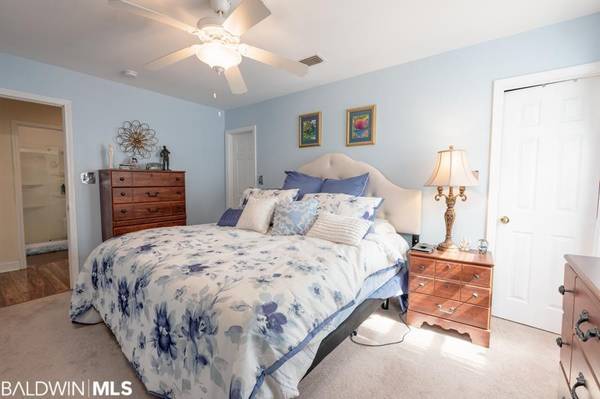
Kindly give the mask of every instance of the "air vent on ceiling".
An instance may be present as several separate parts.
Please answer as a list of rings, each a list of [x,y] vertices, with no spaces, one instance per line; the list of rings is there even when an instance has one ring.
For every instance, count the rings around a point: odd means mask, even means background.
[[[317,55],[313,55],[313,56],[308,57],[299,61],[299,62],[304,64],[308,66],[311,66],[319,64],[323,62],[323,59]]]

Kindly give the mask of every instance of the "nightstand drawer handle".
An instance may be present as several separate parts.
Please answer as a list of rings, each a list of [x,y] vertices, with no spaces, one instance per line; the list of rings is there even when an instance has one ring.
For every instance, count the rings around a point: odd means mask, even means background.
[[[159,193],[160,192],[156,192],[150,193],[152,192],[146,192],[146,195],[149,197],[158,197]]]
[[[478,298],[479,297],[478,293],[474,292],[472,294],[473,299],[474,298]]]
[[[447,310],[443,309],[442,305],[441,304],[437,304],[437,307],[440,312],[448,314],[453,314],[455,310],[455,308],[451,307]]]
[[[475,273],[473,273],[473,279],[475,280],[479,280],[481,277],[479,274]]]
[[[420,287],[424,287],[426,284],[423,282],[421,282],[417,285]]]
[[[126,192],[120,192],[121,197],[122,196],[126,196]]]
[[[420,271],[424,271],[425,270],[425,266],[423,265],[419,265],[418,268]]]
[[[568,346],[570,345],[561,338],[563,337],[560,337],[556,338],[556,343],[558,347],[562,348],[564,344],[564,346]]]
[[[123,214],[126,214],[127,212],[127,210],[126,209],[122,209],[119,211]]]
[[[124,177],[120,177],[119,180],[119,181],[124,182],[125,180],[125,178]]]
[[[564,295],[566,293],[571,293],[575,291],[567,289],[566,289],[564,285],[562,285],[558,287],[558,292],[562,295]]]

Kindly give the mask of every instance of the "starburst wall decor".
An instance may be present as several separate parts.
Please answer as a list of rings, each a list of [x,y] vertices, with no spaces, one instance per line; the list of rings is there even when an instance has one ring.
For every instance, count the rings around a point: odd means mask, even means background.
[[[116,141],[119,146],[121,151],[134,157],[138,156],[142,158],[149,158],[156,149],[158,142],[155,131],[149,127],[149,125],[138,120],[134,120],[132,121],[125,121],[122,126],[118,130]]]

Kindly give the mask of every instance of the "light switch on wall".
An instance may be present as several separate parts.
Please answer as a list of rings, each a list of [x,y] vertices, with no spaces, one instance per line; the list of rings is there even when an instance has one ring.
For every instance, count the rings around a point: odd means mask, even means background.
[[[96,183],[96,179],[95,172],[84,172],[80,174],[81,182],[84,184],[94,184]]]

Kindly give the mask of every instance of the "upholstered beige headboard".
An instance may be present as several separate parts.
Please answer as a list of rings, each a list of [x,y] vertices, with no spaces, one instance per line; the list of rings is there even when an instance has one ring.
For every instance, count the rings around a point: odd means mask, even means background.
[[[377,217],[386,219],[393,225],[398,233],[411,234],[421,234],[421,218],[422,194],[420,190],[404,189],[392,183],[377,169],[367,163],[356,161],[341,153],[333,153],[324,155],[302,166],[298,170],[309,175],[325,178],[342,179],[369,173],[369,180],[365,196],[383,197],[384,201],[378,212]]]

